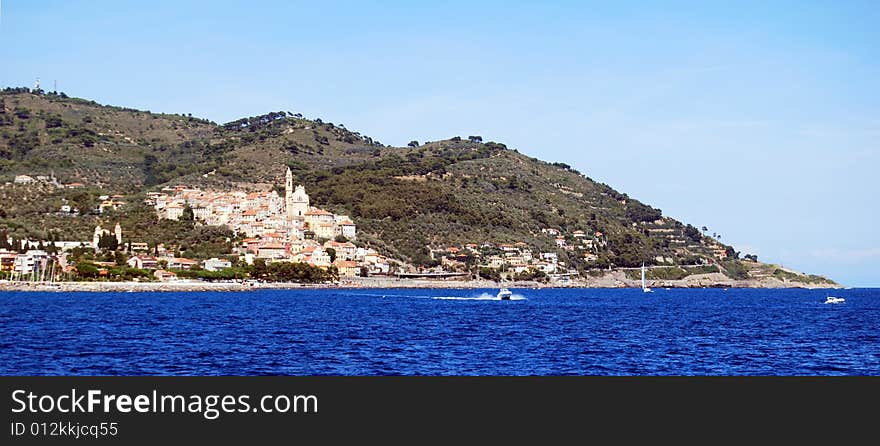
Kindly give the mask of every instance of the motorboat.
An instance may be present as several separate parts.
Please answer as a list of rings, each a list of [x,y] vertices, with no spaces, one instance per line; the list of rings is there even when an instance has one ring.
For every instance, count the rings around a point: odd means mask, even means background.
[[[825,303],[828,304],[836,304],[845,303],[845,299],[840,297],[831,296],[827,296],[826,299]]]
[[[497,298],[501,300],[510,300],[513,294],[509,289],[505,288],[501,288],[497,295]]]

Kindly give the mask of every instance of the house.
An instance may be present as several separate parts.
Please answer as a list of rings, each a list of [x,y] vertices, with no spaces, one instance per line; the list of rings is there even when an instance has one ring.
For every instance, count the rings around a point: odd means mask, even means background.
[[[130,245],[130,250],[133,252],[145,252],[149,250],[148,244],[144,242],[131,242]]]
[[[305,213],[304,218],[305,222],[309,225],[309,228],[315,231],[315,228],[321,224],[328,224],[332,225],[336,222],[333,214],[327,211],[320,209],[316,208],[312,208],[311,210]]]
[[[177,220],[182,216],[184,207],[180,204],[176,203],[172,203],[165,207],[164,219]]]
[[[21,274],[28,274],[44,268],[49,256],[47,252],[40,250],[29,250],[24,254],[18,254],[14,261],[14,271]]]
[[[340,235],[350,240],[356,240],[356,226],[352,221],[348,220],[344,220],[339,222],[336,228],[337,235]]]
[[[172,272],[164,270],[156,270],[154,273],[154,277],[160,281],[164,282],[173,281],[177,280],[177,275]]]
[[[331,264],[330,257],[328,253],[320,247],[312,249],[311,254],[306,257],[306,262],[314,266],[330,266]]]
[[[558,257],[557,253],[553,252],[543,252],[539,255],[541,259],[552,263],[556,263],[558,261]]]
[[[360,268],[356,262],[337,259],[334,264],[337,268],[339,272],[340,277],[355,277],[360,275]]]
[[[279,259],[287,257],[287,252],[283,244],[277,243],[268,243],[261,246],[257,249],[257,257],[265,259]]]
[[[128,266],[132,268],[143,269],[156,269],[158,266],[158,259],[154,257],[145,255],[138,255],[130,257],[127,262]]]
[[[0,250],[0,271],[6,272],[13,270],[16,258],[18,254],[14,252],[9,252],[4,250]]]
[[[315,236],[319,238],[328,239],[333,239],[336,235],[336,230],[333,224],[329,223],[320,223],[315,226],[309,226],[315,232]]]
[[[208,271],[218,271],[222,269],[231,268],[233,264],[228,260],[216,258],[211,258],[203,262],[203,268]]]
[[[330,240],[326,242],[323,246],[325,250],[331,248],[336,252],[336,258],[344,260],[354,260],[357,252],[357,247],[353,244],[349,242],[342,243]]]
[[[198,262],[190,259],[172,257],[167,259],[167,269],[175,269],[188,270],[194,267],[198,266]]]
[[[36,180],[33,178],[27,175],[16,175],[14,179],[14,183],[17,184],[30,184],[35,182]]]
[[[506,264],[505,260],[502,257],[498,256],[492,256],[490,257],[489,257],[487,266],[490,268],[500,268]]]

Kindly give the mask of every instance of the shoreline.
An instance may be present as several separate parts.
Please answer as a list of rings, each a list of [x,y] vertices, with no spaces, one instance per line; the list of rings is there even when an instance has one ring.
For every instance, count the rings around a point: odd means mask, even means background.
[[[602,277],[573,280],[566,283],[512,282],[499,283],[487,280],[455,280],[380,278],[348,278],[332,284],[312,284],[285,282],[259,283],[243,282],[210,282],[185,280],[165,282],[57,282],[53,283],[37,282],[0,282],[0,292],[24,291],[39,292],[200,292],[211,291],[240,292],[273,289],[407,289],[427,288],[474,289],[523,288],[537,289],[550,288],[591,288],[612,289],[641,288],[641,283],[610,274]],[[751,280],[736,280],[718,277],[714,274],[705,274],[678,280],[654,280],[647,283],[650,288],[751,288],[774,289],[844,289],[840,284],[814,284],[798,282],[784,282],[777,279]]]

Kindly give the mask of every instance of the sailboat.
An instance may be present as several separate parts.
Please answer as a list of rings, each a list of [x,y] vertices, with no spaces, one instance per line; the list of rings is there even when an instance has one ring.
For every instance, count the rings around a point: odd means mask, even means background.
[[[641,279],[642,289],[644,293],[648,293],[653,292],[650,288],[647,287],[646,282],[646,268],[644,262],[641,268]]]

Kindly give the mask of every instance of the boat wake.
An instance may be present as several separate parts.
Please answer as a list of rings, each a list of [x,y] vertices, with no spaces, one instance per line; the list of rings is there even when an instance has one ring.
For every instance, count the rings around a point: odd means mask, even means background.
[[[478,296],[467,297],[457,296],[435,296],[431,299],[440,300],[473,300],[477,301],[481,300],[496,301],[502,300],[495,295],[487,293],[483,293]],[[524,296],[516,294],[513,294],[509,300],[527,300]]]
[[[383,294],[361,293],[347,293],[348,295],[355,296],[390,298],[411,298],[422,299],[445,300],[483,301],[496,301],[503,300],[495,295],[488,293],[483,293],[477,296],[441,296],[419,295],[395,294]],[[524,296],[517,294],[513,294],[509,300],[527,300]]]

